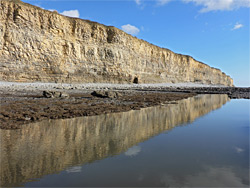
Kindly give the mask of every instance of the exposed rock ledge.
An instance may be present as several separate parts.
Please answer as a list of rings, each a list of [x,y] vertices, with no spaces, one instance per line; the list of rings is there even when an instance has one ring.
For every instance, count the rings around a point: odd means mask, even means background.
[[[224,73],[217,69],[197,61],[189,56],[177,54],[167,49],[156,46],[132,36],[114,27],[104,25],[86,20],[66,17],[54,12],[48,11],[22,2],[18,0],[0,0],[0,80],[7,81],[30,82],[30,81],[75,83],[94,82],[127,83],[137,82],[142,83],[164,83],[197,82],[207,84],[216,84],[229,86],[233,86],[233,80]]]

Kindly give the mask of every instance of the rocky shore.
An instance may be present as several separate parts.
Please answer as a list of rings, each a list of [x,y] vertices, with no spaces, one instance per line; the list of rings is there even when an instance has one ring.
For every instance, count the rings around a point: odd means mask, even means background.
[[[97,84],[66,84],[44,83],[23,83],[1,82],[0,87],[1,106],[0,111],[0,129],[18,129],[22,127],[22,125],[48,119],[63,119],[84,116],[90,116],[118,112],[122,112],[132,110],[138,110],[142,108],[159,105],[166,105],[170,103],[174,103],[178,100],[194,96],[198,94],[226,94],[231,98],[244,98],[249,99],[249,92],[250,88],[224,87],[218,86],[211,86],[185,83],[181,84]]]

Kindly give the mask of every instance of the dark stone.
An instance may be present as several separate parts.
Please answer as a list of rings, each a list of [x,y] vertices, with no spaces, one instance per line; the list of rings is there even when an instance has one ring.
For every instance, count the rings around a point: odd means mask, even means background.
[[[242,98],[246,99],[250,99],[250,93],[248,92],[235,92],[228,94],[229,98],[234,99],[242,99]]]
[[[114,91],[107,91],[102,90],[98,91],[94,91],[90,94],[93,96],[103,98],[117,98],[121,96],[122,96],[122,94],[118,92]]]
[[[43,96],[46,98],[67,98],[70,96],[66,93],[55,91],[43,91]]]

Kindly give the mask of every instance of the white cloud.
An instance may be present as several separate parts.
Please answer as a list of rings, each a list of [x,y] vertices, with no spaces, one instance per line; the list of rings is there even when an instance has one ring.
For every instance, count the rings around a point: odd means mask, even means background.
[[[199,11],[202,13],[208,12],[211,11],[218,11],[229,10],[233,10],[237,9],[241,7],[250,7],[250,0],[182,0],[183,2],[190,3],[195,3],[195,5],[204,7]]]
[[[141,0],[135,0],[136,4],[139,5],[141,4]]]
[[[176,187],[213,187],[211,186],[220,187],[243,187],[247,185],[243,182],[244,177],[238,177],[233,170],[234,169],[228,168],[210,167],[206,167],[204,170],[196,174],[191,174],[183,177],[181,178],[185,180],[184,182],[178,181],[178,179],[173,176],[166,174],[162,176],[161,181],[163,183],[167,186]]]
[[[61,14],[65,16],[74,17],[79,18],[80,15],[78,10],[70,10],[66,11],[63,11]]]
[[[136,27],[132,25],[128,24],[126,25],[121,26],[122,30],[128,33],[134,35],[136,35],[141,31]]]
[[[76,167],[71,167],[66,170],[67,173],[77,173],[82,171],[82,167],[80,166],[74,166]]]
[[[173,0],[157,0],[157,5],[161,6],[166,4],[170,2],[171,1]]]
[[[141,151],[141,147],[139,146],[134,146],[130,148],[124,153],[126,156],[135,156]]]
[[[237,153],[241,153],[245,151],[244,149],[237,147],[235,147],[235,149]]]
[[[236,30],[241,28],[245,25],[237,23],[233,26],[235,27],[231,30]]]
[[[144,0],[134,0],[137,5],[140,9],[144,9],[145,5],[146,5]]]
[[[54,11],[59,12],[57,10],[53,9],[47,9],[52,12]]]

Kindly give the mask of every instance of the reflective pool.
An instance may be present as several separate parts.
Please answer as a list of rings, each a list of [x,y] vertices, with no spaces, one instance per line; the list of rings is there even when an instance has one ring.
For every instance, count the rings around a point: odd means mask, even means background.
[[[170,104],[162,106],[147,108],[141,110],[64,120],[51,120],[25,126],[22,130],[0,130],[1,138],[1,186],[60,187],[64,186],[69,187],[82,187],[86,186],[93,187],[137,187],[141,186],[162,187],[247,187],[249,183],[249,104],[249,100],[231,100],[225,95],[199,95],[195,97],[179,101],[175,104]]]

